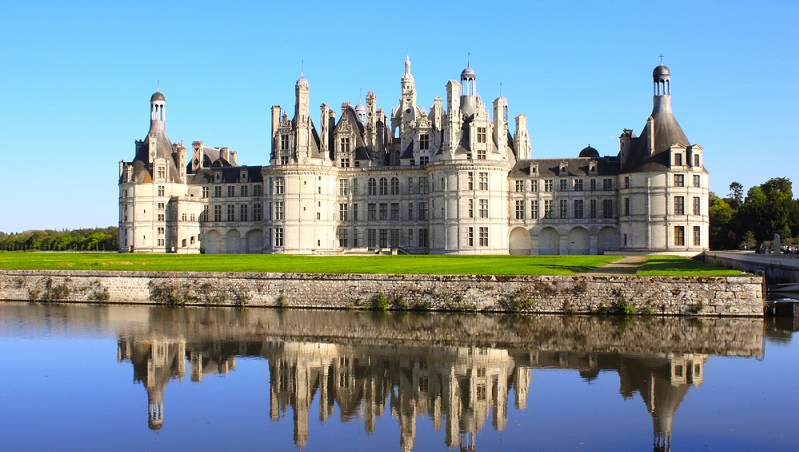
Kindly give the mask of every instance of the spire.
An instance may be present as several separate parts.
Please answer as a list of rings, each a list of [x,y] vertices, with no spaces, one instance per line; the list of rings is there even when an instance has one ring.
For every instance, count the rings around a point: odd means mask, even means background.
[[[402,78],[403,86],[404,88],[406,84],[410,84],[414,83],[414,79],[412,74],[411,73],[411,65],[410,56],[408,55],[406,56],[405,67],[405,71],[403,76]]]

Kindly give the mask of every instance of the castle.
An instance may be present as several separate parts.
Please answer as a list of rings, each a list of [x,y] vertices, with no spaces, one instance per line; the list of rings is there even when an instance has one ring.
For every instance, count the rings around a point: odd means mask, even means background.
[[[627,128],[622,131],[618,155],[603,157],[589,145],[576,158],[532,159],[526,115],[516,115],[513,134],[510,129],[507,100],[501,96],[493,101],[491,113],[478,94],[476,72],[469,66],[446,84],[446,99],[435,98],[429,112],[419,107],[409,57],[405,63],[398,106],[387,112],[377,106],[376,94],[368,92],[365,105],[342,104],[339,117],[331,107],[322,103],[318,127],[310,112],[310,84],[303,76],[296,82],[293,118],[278,105],[271,108],[271,154],[268,166],[240,166],[235,150],[207,146],[195,140],[190,148],[170,142],[165,129],[166,98],[158,91],[150,98],[150,128],[145,140],[136,141],[134,161],[119,163],[119,243],[121,252],[164,253],[284,253],[327,254],[392,250],[408,253],[461,254],[601,254],[607,251],[700,251],[708,248],[709,223],[708,210],[709,183],[701,146],[689,142],[671,111],[670,69],[660,64],[653,72],[653,109],[639,137]]]

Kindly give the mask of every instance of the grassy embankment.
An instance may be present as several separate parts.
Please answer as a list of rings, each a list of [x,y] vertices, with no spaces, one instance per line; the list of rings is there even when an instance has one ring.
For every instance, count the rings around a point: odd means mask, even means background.
[[[253,255],[182,255],[170,254],[162,255],[91,253],[0,252],[0,269],[69,270],[180,271],[229,272],[287,272],[310,273],[429,274],[561,275],[573,275],[597,269],[624,256],[442,256],[435,255],[361,256]],[[738,271],[719,268],[684,258],[669,256],[651,256],[637,274],[641,275],[674,276],[730,276],[741,275]]]

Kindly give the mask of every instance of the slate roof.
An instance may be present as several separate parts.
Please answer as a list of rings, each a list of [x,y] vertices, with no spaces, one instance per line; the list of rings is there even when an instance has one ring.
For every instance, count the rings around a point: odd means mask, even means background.
[[[533,165],[538,164],[538,177],[546,178],[569,177],[608,176],[614,175],[618,175],[620,171],[620,165],[617,157],[604,157],[599,159],[583,158],[555,159],[529,159],[519,160],[509,174],[510,177],[529,177],[533,175],[531,168]],[[589,163],[594,160],[597,164],[597,170],[596,174],[589,173]],[[567,171],[564,175],[560,173],[560,166],[564,161],[567,166]]]

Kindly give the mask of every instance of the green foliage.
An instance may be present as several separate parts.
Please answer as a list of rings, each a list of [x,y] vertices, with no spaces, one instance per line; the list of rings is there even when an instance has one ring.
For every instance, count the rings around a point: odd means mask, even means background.
[[[285,294],[281,293],[278,297],[277,302],[277,306],[281,308],[284,308],[288,306],[288,304],[287,299]]]
[[[118,240],[118,227],[108,227],[106,228],[95,228],[57,231],[53,230],[30,230],[19,233],[4,234],[0,232],[0,250],[9,251],[39,250],[44,251],[117,251],[119,247]]]
[[[379,311],[387,311],[389,304],[388,299],[383,292],[379,292],[372,300],[371,305],[371,309]]]
[[[637,312],[635,305],[626,299],[622,294],[618,294],[618,297],[614,304],[616,309],[616,314],[627,315],[635,315]]]
[[[704,301],[700,299],[700,300],[693,305],[690,309],[690,312],[694,314],[698,314],[705,308]]]
[[[107,288],[98,289],[98,288],[89,295],[89,300],[100,302],[107,302],[110,298],[110,294]]]
[[[635,274],[639,276],[741,276],[741,271],[711,265],[697,259],[690,259],[678,256],[658,255],[648,256],[646,261]]]

